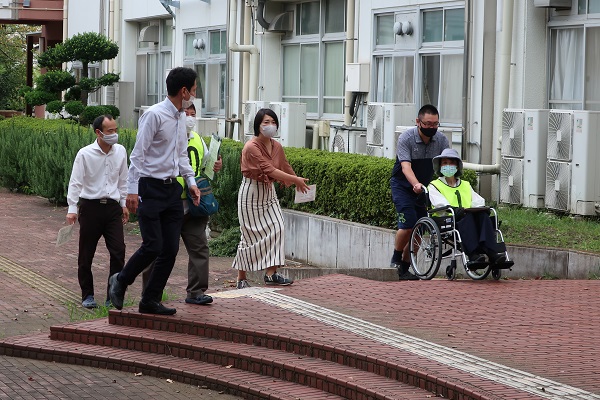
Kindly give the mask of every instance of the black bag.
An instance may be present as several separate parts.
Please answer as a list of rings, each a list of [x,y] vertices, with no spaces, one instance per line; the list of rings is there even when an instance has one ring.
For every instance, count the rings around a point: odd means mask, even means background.
[[[197,186],[201,194],[200,201],[198,206],[194,205],[193,200],[188,187],[187,189],[187,195],[190,215],[195,217],[204,216],[209,216],[216,213],[219,208],[219,204],[213,193],[209,180],[205,177],[198,177],[196,180]]]

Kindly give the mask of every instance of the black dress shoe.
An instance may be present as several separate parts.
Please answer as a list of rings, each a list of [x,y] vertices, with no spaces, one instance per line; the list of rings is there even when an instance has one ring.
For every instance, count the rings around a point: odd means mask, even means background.
[[[127,287],[128,286],[118,281],[118,272],[109,277],[109,288],[108,292],[110,302],[114,305],[116,309],[121,310],[123,307],[124,296]]]
[[[469,261],[475,263],[482,263],[486,261],[485,258],[486,257],[482,254],[476,253],[469,255]]]
[[[505,253],[496,253],[489,255],[489,257],[490,263],[495,264],[501,264],[505,262],[506,260],[506,258]]]
[[[175,308],[169,308],[165,307],[162,303],[155,301],[147,301],[149,302],[140,301],[139,306],[139,313],[145,313],[163,315],[173,315],[177,312]]]
[[[198,295],[200,296],[185,299],[185,303],[191,304],[204,305],[209,304],[213,302],[213,298],[211,296],[204,294]]]

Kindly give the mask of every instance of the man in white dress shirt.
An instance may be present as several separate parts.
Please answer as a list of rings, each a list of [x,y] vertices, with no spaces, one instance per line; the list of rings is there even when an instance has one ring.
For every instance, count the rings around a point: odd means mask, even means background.
[[[146,110],[140,119],[135,146],[130,156],[130,166],[128,176],[128,192],[126,204],[130,212],[137,212],[138,219],[143,242],[141,246],[130,258],[121,272],[110,277],[109,284],[109,293],[112,304],[118,309],[122,308],[126,289],[145,268],[155,261],[154,267],[142,295],[139,305],[139,312],[166,315],[176,314],[176,309],[166,307],[159,301],[173,267],[179,247],[180,234],[184,212],[181,197],[183,189],[176,178],[181,175],[187,182],[193,201],[197,205],[200,198],[200,192],[196,185],[195,175],[190,165],[187,150],[186,116],[183,110],[193,104],[197,85],[196,81],[197,75],[193,69],[179,67],[171,70],[166,78],[167,94],[165,99]]]
[[[82,305],[87,308],[97,308],[94,293],[92,263],[99,239],[103,236],[110,255],[110,276],[121,271],[124,265],[125,249],[123,226],[129,219],[129,213],[126,207],[127,183],[127,153],[124,147],[118,143],[117,124],[111,115],[103,115],[96,118],[93,123],[96,139],[93,143],[79,150],[75,159],[68,188],[67,202],[68,202],[67,224],[74,224],[79,217],[80,230],[78,264],[78,278],[82,294]],[[107,285],[107,299],[109,298]]]

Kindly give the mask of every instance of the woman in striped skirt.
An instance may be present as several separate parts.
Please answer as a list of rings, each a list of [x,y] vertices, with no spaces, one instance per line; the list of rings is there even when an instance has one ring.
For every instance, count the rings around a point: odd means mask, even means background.
[[[237,289],[241,289],[249,286],[246,277],[246,271],[265,270],[264,282],[268,285],[288,285],[294,282],[276,273],[277,268],[285,264],[284,241],[284,224],[282,212],[276,194],[273,182],[277,181],[287,186],[294,184],[297,190],[304,192],[308,190],[307,179],[296,176],[286,158],[281,144],[272,138],[276,136],[279,125],[278,116],[270,109],[262,109],[257,112],[254,122],[255,137],[246,143],[242,151],[241,166],[243,177],[238,196],[238,217],[240,222],[241,238],[232,267],[238,269]]]

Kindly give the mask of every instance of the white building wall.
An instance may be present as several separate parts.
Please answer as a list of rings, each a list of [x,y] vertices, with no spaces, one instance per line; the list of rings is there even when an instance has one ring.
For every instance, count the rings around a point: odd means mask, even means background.
[[[88,0],[84,1],[70,1],[68,10],[70,18],[68,20],[68,37],[71,37],[77,34],[85,32],[94,32],[101,33],[101,26],[104,21],[101,20],[100,10],[104,0]]]

